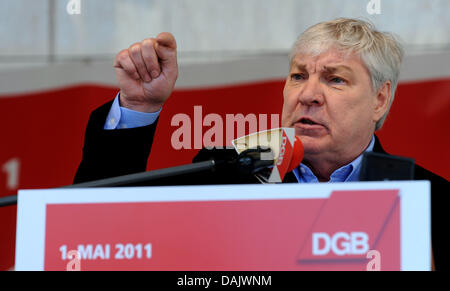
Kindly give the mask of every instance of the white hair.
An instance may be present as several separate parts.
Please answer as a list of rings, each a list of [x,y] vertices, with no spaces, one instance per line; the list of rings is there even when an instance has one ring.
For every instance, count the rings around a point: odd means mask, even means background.
[[[294,57],[299,53],[318,55],[327,51],[332,47],[349,54],[353,53],[357,53],[369,71],[373,90],[378,91],[389,80],[391,84],[391,97],[388,109],[381,119],[377,121],[375,130],[380,129],[385,121],[394,98],[399,76],[400,68],[404,52],[402,46],[397,38],[391,33],[377,31],[372,23],[357,19],[339,18],[331,21],[319,23],[309,28],[298,37],[293,46],[289,56],[290,63],[292,63]]]

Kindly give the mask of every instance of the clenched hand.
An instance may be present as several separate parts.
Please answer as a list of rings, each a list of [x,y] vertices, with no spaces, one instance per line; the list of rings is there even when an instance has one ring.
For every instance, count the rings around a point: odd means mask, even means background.
[[[159,34],[156,38],[149,38],[134,44],[118,53],[114,61],[114,66],[118,83],[120,88],[120,100],[121,106],[134,110],[142,112],[154,112],[159,110],[163,104],[169,97],[174,88],[178,73],[176,42],[174,36],[168,32],[164,32]]]

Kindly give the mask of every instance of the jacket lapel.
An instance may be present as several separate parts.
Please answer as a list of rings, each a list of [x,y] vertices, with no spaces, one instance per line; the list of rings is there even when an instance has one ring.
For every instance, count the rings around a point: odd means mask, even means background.
[[[283,183],[298,183],[298,181],[293,172],[291,171],[292,172],[288,172],[285,176],[282,182]]]
[[[375,141],[374,145],[373,152],[379,153],[388,154],[383,148],[381,145],[381,144],[377,136],[375,134]]]

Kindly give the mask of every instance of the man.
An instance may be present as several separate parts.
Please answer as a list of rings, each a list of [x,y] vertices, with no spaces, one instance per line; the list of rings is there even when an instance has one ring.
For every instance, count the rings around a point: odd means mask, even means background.
[[[305,156],[301,165],[286,176],[284,182],[334,182],[359,181],[362,155],[366,150],[385,153],[373,132],[381,128],[394,98],[403,54],[402,48],[392,35],[376,31],[370,23],[352,19],[339,19],[312,26],[297,39],[290,54],[290,71],[285,83],[282,126],[293,127],[304,146]],[[173,90],[178,75],[176,41],[170,33],[160,33],[157,38],[151,38],[135,44],[117,55],[114,62],[120,92],[113,102],[104,105],[92,113],[87,127],[82,161],[75,178],[75,183],[91,180],[145,171],[159,112]],[[430,180],[432,184],[432,242],[436,266],[443,268],[445,251],[441,225],[441,206],[448,189],[447,181],[417,166],[414,178],[418,180]]]

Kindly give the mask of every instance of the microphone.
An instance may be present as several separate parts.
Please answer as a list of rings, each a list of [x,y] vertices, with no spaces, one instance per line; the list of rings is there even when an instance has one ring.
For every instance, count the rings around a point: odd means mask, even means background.
[[[282,182],[286,173],[291,171],[297,167],[302,161],[304,154],[304,149],[300,140],[295,135],[295,130],[292,128],[278,128],[259,132],[238,138],[238,139],[231,141],[235,149],[202,149],[194,159],[192,164],[157,170],[109,178],[61,187],[66,188],[107,187],[132,186],[150,184],[156,181],[156,185],[162,179],[173,181],[177,177],[189,174],[201,173],[203,178],[205,171],[219,172],[223,171],[225,178],[229,178],[234,172],[237,177],[253,175],[263,183],[273,183]],[[0,207],[17,204],[17,195],[0,197]]]
[[[242,154],[250,149],[257,149],[261,148],[270,149],[270,151],[265,152],[261,152],[261,160],[272,160],[273,162],[268,171],[262,171],[257,174],[262,182],[273,183],[277,183],[281,182],[286,174],[296,168],[301,162],[304,156],[304,150],[303,145],[298,137],[295,136],[295,129],[291,128],[277,128],[275,129],[265,130],[241,137],[232,141],[234,147],[238,154]]]

